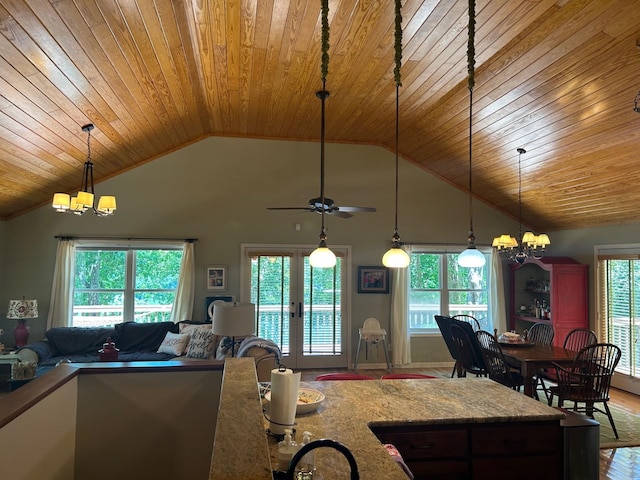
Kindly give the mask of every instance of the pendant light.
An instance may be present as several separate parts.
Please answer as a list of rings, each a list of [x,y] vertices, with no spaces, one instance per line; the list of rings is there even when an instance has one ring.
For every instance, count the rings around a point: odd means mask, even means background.
[[[90,208],[97,216],[108,216],[113,214],[116,209],[116,200],[115,196],[103,196],[99,199],[97,209],[95,206],[95,197],[93,173],[93,164],[91,160],[91,132],[94,128],[93,124],[82,125],[82,131],[87,132],[87,158],[84,164],[81,189],[74,198],[65,193],[55,193],[53,198],[52,207],[58,212],[63,213],[70,212],[80,216]]]
[[[395,53],[394,57],[395,61],[394,75],[396,90],[396,107],[395,130],[395,215],[394,232],[391,247],[383,256],[382,262],[385,267],[394,268],[406,268],[410,262],[410,256],[402,249],[398,232],[398,187],[399,183],[398,178],[399,150],[399,92],[401,84],[401,74],[400,74],[402,54],[402,31],[401,0],[395,0]]]
[[[551,243],[548,235],[544,233],[537,235],[530,231],[522,232],[522,187],[521,164],[521,156],[527,151],[523,148],[518,148],[518,182],[519,232],[520,244],[516,238],[507,234],[503,234],[493,239],[492,247],[496,248],[501,257],[518,264],[523,264],[527,258],[541,258],[546,248]]]
[[[470,102],[469,105],[469,212],[470,220],[469,225],[468,246],[458,257],[458,264],[462,267],[483,267],[486,261],[484,255],[475,247],[475,237],[473,229],[473,219],[472,206],[473,202],[472,185],[472,110],[473,102],[474,68],[475,63],[474,54],[475,14],[475,0],[469,0],[468,48],[467,52],[468,62],[468,85]]]
[[[322,90],[317,92],[316,95],[321,101],[321,136],[320,140],[321,162],[321,203],[323,207],[321,214],[321,231],[319,236],[320,240],[319,245],[311,254],[309,258],[310,265],[315,268],[331,268],[335,266],[336,262],[336,256],[327,246],[326,242],[325,215],[324,175],[325,153],[325,103],[330,94],[326,89],[326,78],[328,71],[328,65],[329,57],[328,53],[329,41],[328,6],[328,0],[321,0],[321,10],[322,32],[321,46],[322,50],[321,70],[322,80]]]

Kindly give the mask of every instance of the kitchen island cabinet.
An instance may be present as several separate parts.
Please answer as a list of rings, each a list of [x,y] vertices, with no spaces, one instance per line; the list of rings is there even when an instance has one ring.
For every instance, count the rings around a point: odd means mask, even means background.
[[[406,476],[382,445],[388,439],[392,439],[418,478],[427,478],[449,461],[460,471],[457,478],[512,478],[516,466],[520,478],[561,478],[563,457],[561,421],[563,413],[486,378],[448,378],[444,379],[305,382],[306,386],[322,391],[326,397],[318,409],[312,413],[296,417],[297,440],[302,439],[302,432],[310,431],[315,439],[328,438],[341,442],[354,454],[361,478],[369,480],[406,480]],[[213,453],[210,479],[241,478],[267,479],[277,464],[277,439],[266,434],[268,423],[262,415],[261,401],[255,374],[247,375],[247,370],[256,369],[248,359],[226,359]],[[316,465],[324,478],[344,478],[349,466],[343,456],[331,449],[318,449],[316,453]],[[435,438],[454,446],[461,451],[455,453],[453,447],[441,448],[434,444]],[[412,445],[421,446],[422,454],[412,451]]]

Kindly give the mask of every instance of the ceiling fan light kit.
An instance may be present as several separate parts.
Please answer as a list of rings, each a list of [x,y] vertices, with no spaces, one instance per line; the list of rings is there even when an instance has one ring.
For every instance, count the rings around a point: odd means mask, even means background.
[[[508,234],[503,234],[493,239],[492,247],[496,249],[502,258],[516,263],[523,264],[527,258],[541,258],[550,242],[549,236],[545,233],[537,235],[530,231],[522,232],[522,187],[521,164],[521,156],[527,151],[523,148],[518,148],[518,196],[519,218],[519,236],[521,240],[519,244],[517,239]]]
[[[55,193],[53,198],[52,205],[56,212],[63,213],[71,212],[77,215],[81,215],[90,208],[95,214],[99,216],[108,216],[113,214],[116,209],[116,200],[115,196],[103,196],[99,198],[97,209],[95,206],[95,194],[93,174],[93,164],[91,160],[91,132],[94,128],[94,124],[87,124],[82,127],[82,131],[87,132],[87,158],[84,164],[81,189],[74,198],[65,193]]]
[[[458,257],[458,266],[470,268],[484,266],[486,262],[485,256],[478,250],[475,244],[475,237],[473,229],[473,217],[472,206],[473,202],[472,185],[472,117],[474,74],[474,64],[475,66],[474,51],[475,17],[475,0],[469,0],[468,44],[467,54],[468,62],[468,71],[469,107],[469,226],[468,243],[467,247]]]
[[[401,74],[400,74],[402,54],[402,31],[401,0],[395,0],[395,32],[394,36],[395,40],[394,49],[395,53],[394,57],[395,61],[394,76],[396,88],[396,107],[395,130],[395,215],[394,232],[390,249],[383,255],[382,262],[385,267],[392,268],[406,268],[410,262],[410,257],[402,248],[398,231],[398,188],[399,184],[398,175],[399,153],[399,92],[401,84]]]

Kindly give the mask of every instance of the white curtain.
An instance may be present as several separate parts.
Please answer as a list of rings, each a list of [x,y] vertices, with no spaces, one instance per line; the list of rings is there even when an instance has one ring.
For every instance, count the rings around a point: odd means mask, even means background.
[[[175,300],[172,308],[170,320],[176,323],[185,320],[192,320],[195,292],[195,272],[194,245],[194,241],[186,241],[183,248],[183,254]]]
[[[392,343],[392,364],[398,366],[411,364],[410,340],[408,320],[408,277],[409,267],[405,268],[401,268],[393,269],[391,296],[391,315]]]
[[[75,264],[75,241],[71,239],[59,238],[52,284],[51,299],[47,321],[47,330],[56,327],[71,326],[72,285],[72,281]]]
[[[503,276],[503,268],[502,261],[499,254],[493,248],[491,255],[491,269],[490,274],[491,282],[490,296],[491,316],[490,320],[493,324],[493,328],[501,332],[507,331],[507,317],[505,299],[505,286]]]

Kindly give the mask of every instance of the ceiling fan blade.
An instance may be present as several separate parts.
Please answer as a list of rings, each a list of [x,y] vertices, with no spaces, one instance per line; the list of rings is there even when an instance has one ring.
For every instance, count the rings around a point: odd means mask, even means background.
[[[343,212],[377,212],[376,208],[372,207],[368,207],[348,206],[339,206],[338,209]]]
[[[353,215],[349,213],[344,212],[340,210],[335,209],[331,211],[327,211],[326,214],[337,217],[342,218],[351,218]]]
[[[314,210],[309,207],[268,207],[265,209],[270,210],[299,210],[312,211]]]

